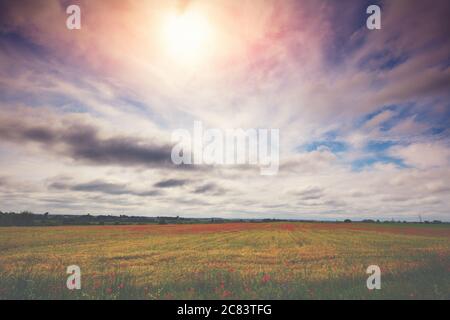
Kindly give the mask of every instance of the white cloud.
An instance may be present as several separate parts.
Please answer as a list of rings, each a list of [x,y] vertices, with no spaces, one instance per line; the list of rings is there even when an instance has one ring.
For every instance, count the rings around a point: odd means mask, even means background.
[[[448,146],[438,143],[415,143],[405,147],[401,146],[394,147],[390,150],[390,154],[395,157],[399,157],[408,165],[424,169],[435,167],[447,167],[450,163],[450,150]]]

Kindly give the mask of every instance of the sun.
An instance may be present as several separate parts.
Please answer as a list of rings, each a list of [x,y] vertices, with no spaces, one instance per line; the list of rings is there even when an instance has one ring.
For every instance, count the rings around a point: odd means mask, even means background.
[[[163,28],[164,32],[163,36],[168,54],[174,59],[179,62],[189,63],[193,63],[201,60],[210,49],[211,41],[211,26],[209,23],[207,18],[199,12],[193,11],[187,11],[182,13],[175,13],[168,15]]]

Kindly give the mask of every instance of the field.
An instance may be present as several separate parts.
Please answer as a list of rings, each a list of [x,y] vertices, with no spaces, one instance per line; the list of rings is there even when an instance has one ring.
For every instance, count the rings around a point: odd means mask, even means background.
[[[0,228],[0,299],[260,299],[450,299],[450,225],[334,223],[228,223],[221,224],[105,226],[19,227]],[[66,267],[77,264],[81,269],[81,290],[67,290],[66,285]],[[366,286],[366,270],[369,265],[378,265],[381,269],[381,290],[368,290]]]

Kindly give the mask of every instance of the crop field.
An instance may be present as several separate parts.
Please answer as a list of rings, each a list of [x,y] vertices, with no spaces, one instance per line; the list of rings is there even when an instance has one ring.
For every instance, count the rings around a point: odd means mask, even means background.
[[[0,228],[0,299],[269,299],[450,299],[450,225],[335,223],[278,223],[241,223],[173,225],[86,226],[36,227],[16,227]],[[68,265],[78,265],[81,270],[81,290],[68,290],[66,286]],[[378,265],[381,270],[381,290],[368,290],[366,268],[371,265]]]

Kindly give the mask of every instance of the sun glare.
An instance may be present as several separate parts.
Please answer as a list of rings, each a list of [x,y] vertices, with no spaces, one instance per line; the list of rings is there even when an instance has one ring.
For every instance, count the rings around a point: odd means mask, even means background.
[[[209,49],[211,37],[211,28],[205,16],[197,12],[190,11],[178,14],[172,14],[167,17],[164,28],[164,39],[168,53],[174,59],[180,62],[192,63],[202,58]]]

